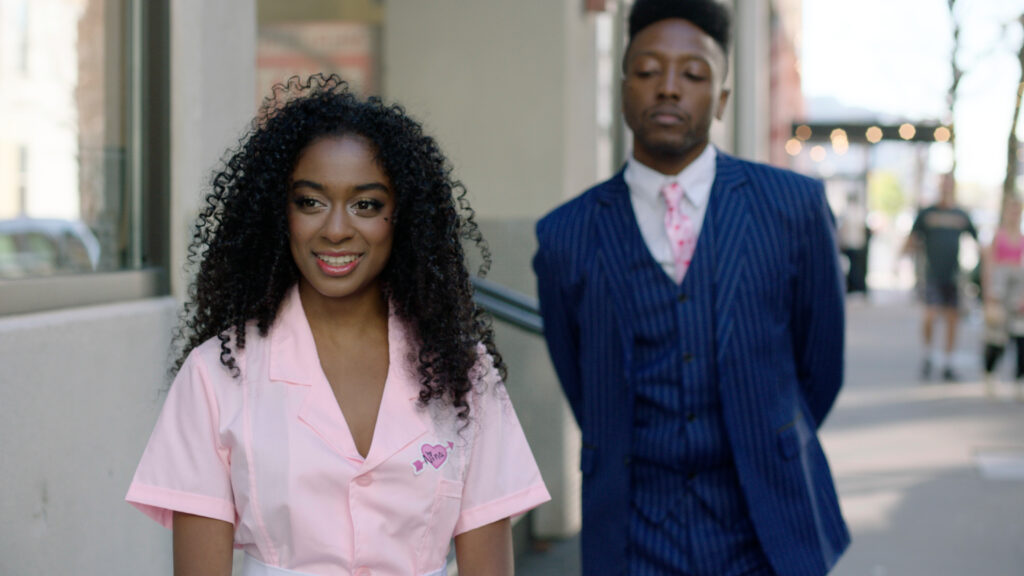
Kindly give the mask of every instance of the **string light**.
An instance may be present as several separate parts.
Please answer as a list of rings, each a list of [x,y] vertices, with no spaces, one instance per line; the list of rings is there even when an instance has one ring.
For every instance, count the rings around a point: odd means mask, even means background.
[[[912,124],[908,123],[903,123],[899,128],[898,132],[900,137],[905,140],[910,140],[915,136],[916,132],[916,128]]]

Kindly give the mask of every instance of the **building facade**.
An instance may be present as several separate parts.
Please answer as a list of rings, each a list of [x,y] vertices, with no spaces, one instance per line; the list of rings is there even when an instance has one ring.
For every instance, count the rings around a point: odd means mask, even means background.
[[[4,416],[0,421],[0,574],[136,574],[170,570],[171,550],[168,533],[123,503],[123,496],[160,407],[168,377],[169,341],[187,285],[186,254],[192,222],[218,159],[244,132],[268,86],[288,74],[330,69],[349,77],[358,91],[400,102],[438,139],[465,185],[495,257],[490,279],[530,296],[534,290],[530,261],[535,247],[533,224],[542,214],[617,170],[627,152],[617,93],[625,1],[541,0],[361,0],[352,2],[240,0],[0,0],[0,404]],[[498,342],[510,366],[509,388],[554,500],[529,516],[530,530],[538,537],[565,537],[579,529],[578,431],[562,398],[541,339],[498,322]],[[737,2],[732,105],[713,135],[722,149],[765,161],[771,158],[773,10],[762,3]]]

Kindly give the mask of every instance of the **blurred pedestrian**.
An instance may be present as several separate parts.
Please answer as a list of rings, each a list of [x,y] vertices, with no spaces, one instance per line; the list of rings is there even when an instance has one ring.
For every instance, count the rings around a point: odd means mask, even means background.
[[[916,217],[903,252],[916,252],[924,256],[924,283],[923,296],[925,307],[922,332],[924,348],[921,377],[926,380],[931,377],[934,365],[932,346],[936,320],[941,317],[946,325],[946,336],[940,360],[942,367],[942,380],[955,381],[959,378],[953,367],[952,359],[956,341],[960,310],[960,243],[962,234],[968,234],[977,242],[977,233],[969,215],[955,203],[955,182],[952,174],[943,174],[940,179],[940,200],[935,204],[920,210]]]
[[[984,248],[982,254],[982,291],[984,307],[985,329],[984,369],[986,395],[993,396],[995,387],[995,368],[1008,343],[1013,342],[1016,354],[1016,367],[1015,380],[1017,384],[1018,398],[1024,399],[1024,237],[1021,233],[1021,202],[1016,198],[1008,198],[1003,205],[999,226],[994,235],[991,243]]]
[[[868,291],[867,282],[869,247],[871,239],[871,231],[867,224],[867,215],[862,197],[864,191],[853,189],[848,192],[846,206],[838,222],[837,233],[839,248],[847,263],[846,276],[846,291],[848,295],[859,294],[866,296]]]
[[[510,519],[549,498],[501,380],[505,369],[490,328],[473,301],[462,240],[482,242],[461,188],[436,144],[400,107],[356,98],[340,78],[316,76],[276,86],[247,135],[217,175],[196,225],[190,253],[199,263],[182,327],[183,348],[178,371],[126,498],[148,516],[173,529],[175,574],[232,574],[232,545],[245,551],[244,576],[319,574],[443,575],[451,539],[463,574],[512,574]]]
[[[583,520],[581,540],[582,574],[821,575],[835,564],[849,541],[826,460],[816,436],[840,389],[843,373],[844,301],[833,219],[820,182],[784,170],[741,160],[717,150],[708,140],[712,121],[723,114],[730,91],[726,86],[731,13],[716,0],[636,0],[629,18],[629,42],[623,59],[622,110],[633,135],[633,154],[622,171],[553,211],[536,225],[539,247],[534,260],[546,340],[560,381],[582,432]]]

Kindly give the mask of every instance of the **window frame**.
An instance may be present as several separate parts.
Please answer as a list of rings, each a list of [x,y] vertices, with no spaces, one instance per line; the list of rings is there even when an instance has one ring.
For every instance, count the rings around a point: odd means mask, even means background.
[[[169,97],[170,91],[169,0],[127,0],[125,61],[127,82],[125,119],[128,125],[123,216],[129,219],[131,242],[128,259],[123,270],[10,279],[0,279],[0,317],[76,307],[105,304],[149,298],[168,294],[170,186],[169,169]]]

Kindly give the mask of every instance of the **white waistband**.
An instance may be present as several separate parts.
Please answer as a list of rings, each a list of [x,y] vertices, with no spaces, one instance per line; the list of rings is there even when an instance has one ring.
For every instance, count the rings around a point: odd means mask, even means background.
[[[241,576],[315,576],[309,574],[268,565],[258,560],[252,556],[246,553],[242,567]],[[447,576],[447,563],[438,570],[420,576]]]
[[[245,553],[241,576],[313,576],[306,573],[299,572],[282,568],[271,566],[260,561],[247,553]]]

